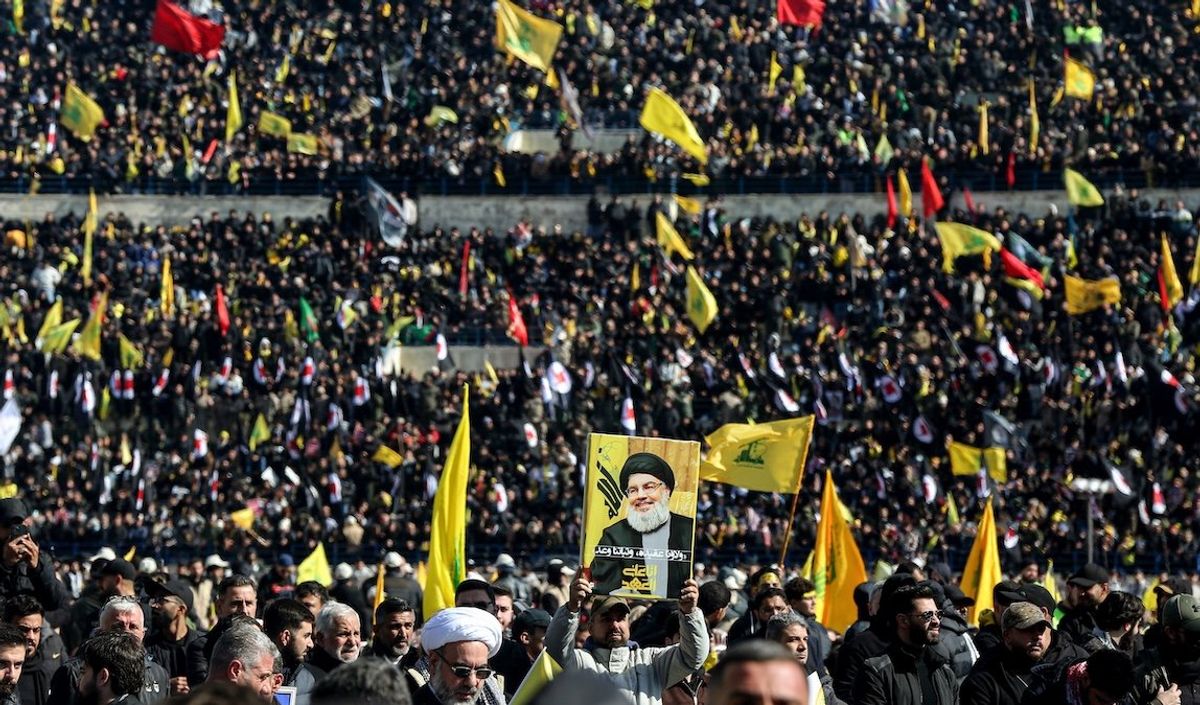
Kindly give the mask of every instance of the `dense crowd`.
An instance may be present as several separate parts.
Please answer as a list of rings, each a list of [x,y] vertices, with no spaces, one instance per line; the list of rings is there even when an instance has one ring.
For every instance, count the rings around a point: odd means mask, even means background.
[[[684,106],[712,154],[706,171],[716,177],[787,176],[811,190],[871,190],[882,173],[930,157],[942,178],[967,183],[1005,184],[1010,166],[1025,186],[1068,165],[1134,185],[1179,183],[1197,166],[1194,30],[1197,18],[1181,4],[1153,3],[1133,9],[1108,2],[923,7],[902,2],[828,5],[819,30],[778,25],[773,3],[567,2],[533,2],[530,10],[565,27],[553,66],[563,71],[577,91],[585,125],[633,129],[649,87],[661,86]],[[465,183],[491,182],[498,163],[508,178],[664,178],[703,169],[675,147],[643,135],[608,155],[570,146],[571,120],[542,72],[496,52],[494,9],[491,3],[261,3],[253,8],[194,1],[190,9],[227,27],[223,49],[211,63],[149,43],[152,3],[61,4],[38,0],[24,3],[23,34],[7,31],[0,42],[6,96],[15,106],[5,113],[0,158],[7,178],[90,177],[102,191],[146,189],[149,178],[171,190],[198,189],[200,181],[243,190],[264,182],[332,183],[339,177],[361,173]],[[99,103],[108,120],[90,143],[57,129],[57,150],[47,149],[68,76]],[[258,133],[257,121],[267,110],[290,120],[293,131],[318,137],[319,154],[288,153],[284,139]],[[560,151],[530,155],[503,152],[504,138],[521,128],[558,130]],[[1095,100],[1062,98],[1065,53],[1091,67],[1096,76]],[[228,75],[236,72],[245,124],[228,145],[224,143]],[[989,105],[989,144],[979,144],[979,104]],[[1039,135],[1032,145],[1029,81],[1037,104]],[[875,149],[884,136],[895,150]]]

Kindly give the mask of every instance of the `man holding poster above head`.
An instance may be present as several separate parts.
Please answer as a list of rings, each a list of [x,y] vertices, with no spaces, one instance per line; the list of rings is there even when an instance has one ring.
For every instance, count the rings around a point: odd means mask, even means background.
[[[585,512],[587,529],[584,544],[583,564],[587,565],[590,553],[590,575],[596,594],[658,599],[674,598],[679,595],[685,582],[691,578],[694,534],[695,496],[699,463],[697,443],[593,434],[590,440],[589,475]],[[598,540],[593,537],[603,527]]]

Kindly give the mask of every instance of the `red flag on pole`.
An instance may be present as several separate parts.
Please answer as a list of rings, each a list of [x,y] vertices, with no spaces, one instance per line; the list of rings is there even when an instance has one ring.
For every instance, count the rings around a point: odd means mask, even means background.
[[[172,50],[184,53],[200,55],[207,59],[215,57],[223,41],[225,30],[223,26],[193,15],[182,8],[166,0],[158,0],[151,36],[152,41]]]
[[[923,159],[921,167],[922,199],[923,216],[927,218],[941,210],[944,206],[944,200],[936,181],[927,161]]]
[[[1034,282],[1040,288],[1045,289],[1044,278],[1040,272],[1025,263],[1007,249],[1002,248],[1000,252],[1006,276],[1014,278],[1025,279]]]
[[[470,250],[470,240],[464,241],[460,270],[459,290],[460,296],[465,297],[468,291],[469,266]]]
[[[528,345],[528,334],[526,326],[514,296],[510,293],[508,303],[509,320],[508,331],[508,335],[515,340],[523,347]]]
[[[968,187],[964,186],[963,189],[963,193],[965,205],[969,213],[973,216],[976,214],[976,205],[973,198],[973,195]]]
[[[1010,152],[1007,159],[1005,180],[1007,185],[1010,190],[1015,186],[1015,152]]]
[[[898,205],[892,176],[889,174],[886,181],[887,205],[887,228],[891,229],[895,226],[898,215]]]
[[[821,27],[826,4],[824,0],[778,0],[777,7],[777,16],[780,23],[793,25],[808,26],[815,28]]]
[[[226,298],[222,285],[217,284],[216,289],[216,309],[218,325],[222,336],[226,335],[231,325]]]

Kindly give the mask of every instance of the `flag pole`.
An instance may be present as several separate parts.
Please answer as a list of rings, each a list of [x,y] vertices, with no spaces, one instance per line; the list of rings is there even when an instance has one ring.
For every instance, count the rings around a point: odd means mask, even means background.
[[[804,476],[808,446],[811,442],[812,425],[810,423],[808,436],[803,450],[799,455],[797,463],[797,479],[791,507],[784,535],[779,564],[780,568],[784,569],[795,517],[798,506],[798,501]]]

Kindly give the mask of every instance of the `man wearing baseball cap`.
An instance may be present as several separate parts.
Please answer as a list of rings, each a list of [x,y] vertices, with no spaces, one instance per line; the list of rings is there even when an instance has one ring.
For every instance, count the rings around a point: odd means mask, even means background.
[[[146,650],[151,659],[165,668],[170,678],[171,692],[176,694],[189,693],[187,682],[187,650],[201,635],[188,625],[188,618],[194,607],[194,594],[190,585],[184,580],[173,580],[162,583],[147,579],[144,584],[144,590],[150,598],[152,631],[145,641]]]
[[[1096,617],[1096,610],[1109,594],[1109,573],[1103,567],[1093,563],[1085,565],[1068,579],[1068,609],[1059,623],[1059,630],[1078,645],[1083,646],[1089,642],[1097,628]]]
[[[1188,591],[1169,597],[1161,608],[1161,641],[1158,649],[1143,654],[1143,662],[1137,670],[1131,701],[1135,705],[1148,705],[1157,699],[1161,703],[1195,703],[1200,692],[1200,603]]]
[[[637,705],[661,705],[663,691],[688,677],[702,666],[708,654],[709,640],[703,614],[697,609],[698,587],[694,580],[686,581],[679,598],[678,609],[680,616],[680,644],[661,648],[640,648],[630,642],[629,605],[623,598],[609,596],[597,598],[592,604],[588,624],[589,637],[581,650],[574,646],[582,608],[592,595],[592,584],[582,576],[577,576],[572,583],[570,600],[556,611],[546,632],[545,648],[550,657],[566,670],[582,670],[603,673]]]
[[[1018,705],[1028,687],[1032,669],[1043,661],[1050,647],[1053,633],[1050,622],[1040,608],[1029,602],[1017,602],[1008,606],[1001,619],[1002,642],[999,647],[981,656],[959,689],[960,705]]]
[[[45,618],[54,627],[61,627],[67,619],[71,597],[63,583],[56,577],[50,560],[43,560],[40,547],[31,534],[28,524],[28,509],[24,501],[18,497],[0,498],[0,594],[10,598],[20,594],[30,595],[39,601],[45,611]]]
[[[1156,601],[1155,618],[1154,623],[1143,633],[1143,644],[1146,649],[1156,648],[1160,645],[1162,638],[1163,609],[1172,596],[1181,594],[1192,595],[1192,583],[1187,577],[1173,576],[1159,582],[1153,589]]]

